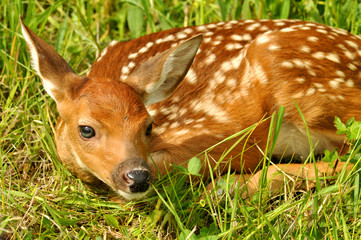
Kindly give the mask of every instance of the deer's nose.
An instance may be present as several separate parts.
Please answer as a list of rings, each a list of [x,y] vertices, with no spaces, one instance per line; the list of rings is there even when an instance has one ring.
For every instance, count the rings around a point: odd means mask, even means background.
[[[126,179],[129,184],[129,188],[132,193],[136,193],[148,191],[150,183],[150,174],[148,170],[134,170],[126,173],[125,176]]]

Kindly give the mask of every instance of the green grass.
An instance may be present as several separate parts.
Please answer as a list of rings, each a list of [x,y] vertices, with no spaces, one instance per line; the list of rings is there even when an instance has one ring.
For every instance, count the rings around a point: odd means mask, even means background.
[[[78,73],[83,73],[89,68],[99,52],[113,39],[124,40],[133,38],[152,32],[181,26],[235,19],[266,18],[294,18],[322,22],[332,26],[344,28],[356,34],[361,34],[361,4],[355,0],[293,1],[244,0],[184,1],[179,0],[165,1],[130,0],[126,1],[94,0],[60,1],[2,0],[0,4],[0,192],[0,234],[17,239],[114,239],[198,239],[361,239],[360,176],[356,170],[348,174],[341,174],[332,184],[319,180],[319,185],[314,192],[291,192],[271,197],[264,190],[251,199],[243,200],[226,192],[221,196],[206,195],[201,199],[205,184],[195,178],[199,162],[194,158],[188,168],[182,168],[164,177],[156,186],[157,193],[142,202],[119,205],[110,201],[115,196],[99,189],[91,189],[73,177],[57,160],[53,138],[54,124],[57,116],[55,104],[45,93],[38,78],[30,67],[29,55],[20,32],[19,15],[23,16],[25,23],[54,47]],[[360,159],[359,150],[360,146],[356,141],[354,147],[344,159],[356,162]],[[230,173],[220,185],[227,190],[227,182],[232,181]],[[251,128],[235,136],[239,138],[247,137]],[[189,176],[193,179],[192,184],[186,181]],[[330,153],[328,158],[333,159],[334,154]],[[280,124],[273,118],[275,125]]]

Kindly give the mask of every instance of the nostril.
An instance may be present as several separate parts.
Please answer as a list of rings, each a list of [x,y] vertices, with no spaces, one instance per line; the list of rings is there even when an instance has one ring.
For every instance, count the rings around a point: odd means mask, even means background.
[[[132,193],[133,192],[144,192],[148,190],[149,186],[150,174],[148,170],[134,170],[127,173],[126,174],[126,178],[128,178],[129,187]]]
[[[131,180],[135,183],[141,183],[149,181],[150,176],[149,171],[145,170],[133,170],[135,171],[131,171],[126,174],[129,179]]]

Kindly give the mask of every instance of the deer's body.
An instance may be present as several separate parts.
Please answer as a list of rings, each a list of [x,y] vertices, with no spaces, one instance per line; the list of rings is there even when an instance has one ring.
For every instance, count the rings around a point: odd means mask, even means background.
[[[190,158],[227,137],[268,117],[281,106],[285,106],[285,116],[274,154],[279,155],[298,155],[306,157],[310,152],[307,134],[301,117],[296,108],[295,102],[299,106],[307,122],[316,152],[342,146],[344,137],[337,134],[333,123],[335,115],[346,121],[352,116],[361,121],[361,39],[342,30],[319,24],[288,20],[260,21],[249,20],[225,22],[202,26],[170,30],[152,34],[127,42],[114,43],[106,48],[85,77],[80,77],[63,65],[63,80],[51,80],[58,73],[41,60],[48,50],[36,36],[23,25],[23,31],[33,58],[40,57],[32,63],[42,79],[46,89],[56,101],[60,116],[57,128],[57,147],[60,158],[81,178],[87,181],[100,179],[126,198],[131,199],[142,195],[147,189],[147,183],[142,182],[134,189],[130,189],[134,181],[149,181],[148,170],[153,178],[157,175],[157,169],[164,175],[170,163],[180,165]],[[239,172],[250,172],[255,170],[266,146],[269,125],[268,120],[258,126],[247,141],[239,144],[228,156],[236,156],[231,162],[232,170]],[[214,160],[213,165],[234,142],[229,140],[212,150],[210,155]],[[82,126],[91,126],[96,135],[86,139],[78,134]],[[301,165],[288,165],[287,171],[296,174]],[[153,121],[155,127],[152,134],[148,132]],[[47,62],[63,62],[56,57]],[[62,92],[63,84],[67,84],[68,90]],[[238,155],[244,150],[242,158]],[[202,44],[199,34],[203,35]]]

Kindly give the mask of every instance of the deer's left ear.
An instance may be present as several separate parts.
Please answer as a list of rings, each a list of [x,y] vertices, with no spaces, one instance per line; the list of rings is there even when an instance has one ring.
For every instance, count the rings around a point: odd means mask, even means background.
[[[132,86],[143,98],[144,104],[147,105],[162,101],[170,96],[175,90],[187,73],[195,57],[202,40],[202,35],[198,35],[183,42],[177,46],[161,53],[159,53],[143,62],[138,68],[134,70],[128,78],[124,82]]]
[[[58,103],[65,99],[70,97],[75,88],[83,84],[83,78],[76,74],[62,57],[49,45],[26,26],[20,16],[20,20],[23,36],[25,40],[31,56],[32,67],[37,73],[41,79],[44,87],[48,94]]]

